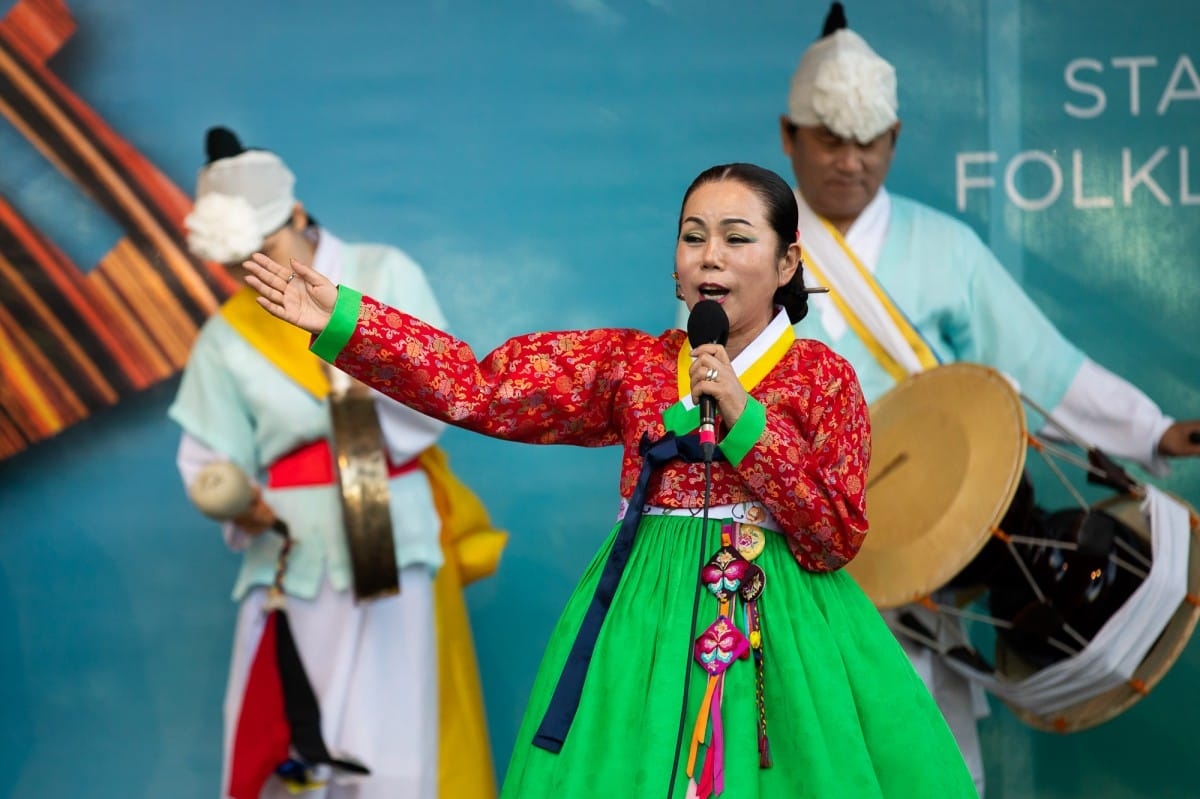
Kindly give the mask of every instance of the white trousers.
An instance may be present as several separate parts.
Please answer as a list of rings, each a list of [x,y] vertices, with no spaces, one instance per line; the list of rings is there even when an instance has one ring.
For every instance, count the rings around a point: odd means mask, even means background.
[[[438,692],[431,574],[426,566],[411,566],[401,570],[401,594],[356,606],[351,591],[335,591],[325,582],[318,596],[310,600],[288,597],[286,610],[298,651],[319,703],[324,739],[331,752],[348,755],[368,765],[371,776],[337,778],[323,789],[302,793],[304,799],[437,799],[438,756]],[[239,611],[224,709],[224,760],[221,794],[224,798],[229,776],[229,759],[246,679],[264,627],[267,589],[259,586],[244,598]],[[296,799],[275,776],[270,777],[261,795],[265,799]]]
[[[947,618],[918,605],[910,605],[881,613],[935,701],[954,737],[974,781],[977,792],[982,799],[985,786],[983,758],[977,722],[991,713],[983,688],[950,668],[939,653],[897,631],[905,625],[899,621],[901,614],[910,613],[934,636],[939,646],[946,647],[967,640],[966,628],[961,618]]]

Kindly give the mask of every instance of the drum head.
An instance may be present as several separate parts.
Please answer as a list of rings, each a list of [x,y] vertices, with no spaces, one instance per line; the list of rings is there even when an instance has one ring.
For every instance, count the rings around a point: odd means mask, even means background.
[[[1088,729],[1116,717],[1142,698],[1162,679],[1184,650],[1200,618],[1200,607],[1186,598],[1179,606],[1128,682],[1084,701],[1049,714],[1042,714],[1006,701],[1008,706],[1018,718],[1030,726],[1041,730],[1066,733]],[[1141,500],[1120,496],[1104,500],[1093,505],[1118,518],[1146,542],[1150,543],[1151,533],[1147,519],[1140,509]],[[1177,496],[1170,495],[1188,508],[1191,525],[1191,543],[1188,554],[1188,597],[1200,596],[1200,552],[1197,547],[1197,536],[1200,532],[1200,523],[1194,508]],[[1037,672],[1000,639],[996,639],[996,669],[1012,681],[1021,680]]]
[[[866,496],[869,530],[859,554],[846,567],[877,607],[885,609],[907,604],[944,586],[979,553],[1004,515],[1018,487],[1026,456],[1025,417],[1019,394],[999,372],[977,364],[958,363],[941,366],[909,378],[870,405],[873,442]]]

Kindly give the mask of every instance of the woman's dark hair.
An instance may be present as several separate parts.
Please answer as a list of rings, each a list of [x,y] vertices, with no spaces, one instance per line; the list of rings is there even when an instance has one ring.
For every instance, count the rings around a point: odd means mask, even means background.
[[[712,166],[696,177],[686,191],[681,206],[677,231],[682,228],[683,210],[688,200],[697,188],[705,184],[731,180],[740,182],[760,197],[766,209],[768,222],[777,237],[777,258],[783,258],[790,244],[797,240],[798,211],[795,197],[791,188],[777,173],[747,162]],[[778,288],[773,301],[787,310],[790,321],[794,324],[804,318],[808,311],[808,295],[804,287],[802,261],[789,282]]]

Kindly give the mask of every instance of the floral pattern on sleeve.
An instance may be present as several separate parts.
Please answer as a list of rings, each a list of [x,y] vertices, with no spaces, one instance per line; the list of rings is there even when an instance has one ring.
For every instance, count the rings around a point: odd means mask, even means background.
[[[800,339],[767,377],[751,393],[767,410],[764,431],[736,469],[724,463],[714,465],[712,504],[761,501],[772,513],[788,537],[789,545],[799,564],[810,571],[832,571],[844,566],[858,551],[866,534],[865,487],[870,451],[870,430],[866,405],[854,373],[849,364],[818,341]],[[702,507],[704,485],[696,466],[672,463],[665,466],[659,492],[649,502],[670,507]]]
[[[512,338],[479,361],[468,344],[367,296],[363,298],[357,329],[334,363],[341,369],[416,410],[464,428],[500,438],[528,443],[567,443],[594,447],[621,443],[621,418],[613,413],[617,392],[634,390],[641,379],[627,365],[647,360],[658,340],[640,331],[612,329],[536,333]]]
[[[469,345],[410,316],[364,296],[356,330],[334,363],[344,371],[419,411],[464,428],[516,442],[594,446],[620,444],[623,448],[620,496],[630,497],[641,466],[639,447],[644,435],[655,441],[665,434],[661,413],[678,400],[676,366],[679,349],[687,345],[685,332],[672,329],[657,337],[635,330],[609,329],[536,333],[512,338],[479,361]],[[866,531],[865,488],[870,439],[866,408],[856,377],[848,364],[819,342],[800,339],[751,393],[766,409],[766,425],[760,438],[736,468],[724,461],[712,465],[712,505],[760,500],[781,524],[797,563],[812,572],[839,569],[857,553]],[[702,509],[705,494],[703,465],[675,460],[652,476],[647,502],[664,507]]]
[[[812,570],[833,570],[845,565],[857,552],[867,531],[865,486],[870,454],[870,428],[866,405],[850,365],[820,344],[806,342],[813,353],[805,361],[807,375],[786,391],[774,386],[762,398],[768,414],[763,436],[739,466],[740,476],[789,532],[789,545],[798,560]]]

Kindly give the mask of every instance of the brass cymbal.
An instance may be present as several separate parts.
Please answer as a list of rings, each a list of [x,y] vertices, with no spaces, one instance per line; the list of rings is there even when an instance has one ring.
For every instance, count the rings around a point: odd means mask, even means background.
[[[1026,457],[1025,414],[1018,392],[1000,372],[978,364],[954,362],[914,375],[875,401],[870,407],[873,440],[866,499],[869,530],[861,550],[846,568],[878,608],[885,609],[907,604],[944,586],[977,555],[1003,517],[1017,490]]]

